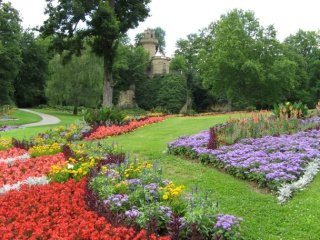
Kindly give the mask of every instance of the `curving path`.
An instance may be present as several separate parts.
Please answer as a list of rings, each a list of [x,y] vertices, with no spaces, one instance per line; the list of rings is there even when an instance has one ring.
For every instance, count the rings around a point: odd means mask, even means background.
[[[61,121],[60,119],[54,116],[42,113],[37,112],[27,109],[19,109],[19,110],[27,112],[38,115],[43,118],[42,119],[42,120],[38,122],[34,123],[33,123],[22,125],[20,126],[27,127],[39,126],[46,125],[56,124],[59,123]]]

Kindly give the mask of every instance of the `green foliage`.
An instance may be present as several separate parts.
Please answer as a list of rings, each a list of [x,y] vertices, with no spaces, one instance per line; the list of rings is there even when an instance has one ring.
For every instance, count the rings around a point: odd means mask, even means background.
[[[142,108],[146,110],[154,109],[161,106],[163,112],[179,113],[180,110],[186,102],[187,98],[187,85],[185,76],[180,74],[169,74],[167,75],[156,75],[151,79],[147,79],[138,83],[137,84],[136,93],[135,97],[138,105]]]
[[[103,105],[108,106],[112,106],[113,94],[113,90],[114,82],[112,76],[113,65],[116,52],[120,39],[129,29],[137,26],[139,22],[144,20],[148,16],[149,10],[147,6],[151,0],[135,0],[129,2],[125,0],[97,1],[91,1],[83,0],[70,2],[65,0],[59,1],[57,5],[50,0],[46,0],[47,4],[46,11],[49,17],[40,28],[40,31],[44,37],[52,36],[51,47],[61,53],[67,50],[64,60],[70,60],[73,54],[80,55],[87,41],[91,47],[93,53],[99,56],[103,57],[104,65],[104,77],[103,100]],[[86,28],[81,27],[84,21],[88,27]]]
[[[301,101],[308,104],[308,106],[312,106],[316,104],[319,98],[319,91],[320,87],[319,83],[320,75],[320,62],[319,57],[320,53],[319,46],[320,40],[320,36],[319,32],[309,31],[304,31],[300,29],[295,35],[291,35],[285,39],[284,43],[285,53],[286,57],[290,59],[296,63],[298,67],[296,72],[294,78],[297,83],[296,88],[291,91],[288,100],[293,102],[296,101]]]
[[[197,112],[193,109],[189,109],[183,112],[180,113],[183,114],[185,116],[194,116]]]
[[[114,104],[118,104],[118,97],[121,91],[125,91],[129,89],[135,89],[136,84],[143,80],[147,78],[146,71],[147,67],[149,63],[149,53],[145,49],[140,46],[136,48],[130,45],[119,44],[116,55],[113,67],[113,78],[115,83],[114,88],[114,98],[113,100]]]
[[[115,124],[117,125],[121,125],[125,123],[125,116],[117,109],[113,106],[109,107],[102,107],[99,109],[95,109],[93,110],[89,109],[83,110],[83,116],[84,120],[88,125],[92,126],[99,125],[99,126],[104,125],[111,125]]]
[[[48,45],[46,41],[35,37],[33,33],[28,31],[24,31],[20,42],[22,61],[20,66],[19,73],[15,79],[14,83],[15,89],[14,95],[16,104],[20,107],[32,107],[46,102],[44,94],[45,79],[47,78],[48,72],[49,56],[47,52],[47,45]]]
[[[157,97],[159,90],[161,86],[162,76],[160,75],[155,75],[153,79],[145,78],[136,84],[135,99],[139,107],[140,107],[145,110],[149,110],[157,106]]]
[[[286,116],[290,118],[290,117],[303,118],[307,117],[309,115],[307,106],[301,102],[289,103],[291,102],[287,102],[284,104],[274,104],[274,108],[273,113],[277,118],[280,117],[286,117]]]
[[[70,177],[70,176],[69,172],[68,172],[58,171],[60,172],[56,172],[52,174],[50,174],[50,179],[55,182],[62,183],[67,181]]]
[[[186,78],[182,75],[173,74],[169,74],[164,77],[160,84],[161,84],[157,97],[157,106],[160,106],[164,108],[173,113],[179,113],[179,112],[186,102],[187,98],[187,85]]]
[[[60,55],[56,55],[50,62],[49,66],[50,72],[50,76],[46,83],[45,92],[51,106],[60,105],[71,105],[76,108],[79,106],[92,107],[97,107],[101,101],[101,97],[103,73],[103,66],[102,59],[95,56],[88,49],[83,51],[82,55],[79,57],[74,56],[71,61],[66,64],[62,64],[62,58]]]
[[[289,93],[296,85],[295,75],[297,64],[284,56],[282,46],[276,38],[276,31],[272,25],[265,28],[260,25],[253,12],[234,9],[221,16],[220,20],[215,23],[213,30],[214,38],[208,42],[212,51],[201,50],[199,55],[200,61],[198,65],[202,73],[204,86],[209,89],[216,95],[224,94],[228,101],[230,110],[232,104],[234,103],[245,108],[249,106],[271,106],[275,101],[279,102],[285,100]]]
[[[1,3],[0,12],[0,40],[1,44],[0,61],[0,84],[1,88],[0,101],[0,105],[8,104],[12,104],[14,89],[14,80],[18,73],[21,62],[21,50],[19,44],[21,37],[21,28],[20,24],[21,20],[19,16],[19,12],[13,8],[10,2],[8,3]]]

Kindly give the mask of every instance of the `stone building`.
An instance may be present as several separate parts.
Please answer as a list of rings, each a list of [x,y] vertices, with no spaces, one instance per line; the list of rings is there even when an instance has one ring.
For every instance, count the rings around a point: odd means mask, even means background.
[[[150,67],[149,76],[151,77],[155,74],[165,74],[169,73],[169,63],[171,59],[171,58],[157,54],[156,53],[156,45],[158,44],[158,40],[155,36],[155,31],[151,29],[148,29],[144,31],[144,38],[140,40],[142,45],[150,54]]]

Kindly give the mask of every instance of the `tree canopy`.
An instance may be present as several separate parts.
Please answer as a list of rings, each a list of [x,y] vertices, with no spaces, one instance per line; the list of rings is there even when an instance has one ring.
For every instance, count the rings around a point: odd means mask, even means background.
[[[103,56],[104,64],[103,105],[108,106],[112,105],[113,91],[114,84],[112,74],[113,65],[116,52],[120,39],[129,29],[137,26],[139,22],[144,20],[149,15],[149,9],[147,5],[152,0],[110,0],[106,1],[96,0],[91,1],[83,0],[74,1],[64,0],[60,0],[57,4],[50,0],[46,0],[47,4],[45,13],[49,15],[49,17],[40,28],[43,37],[52,36],[51,47],[61,53],[67,49],[66,60],[70,59],[71,55],[74,54],[80,55],[86,41],[91,46],[92,52],[99,56]]]
[[[21,50],[19,44],[21,37],[21,28],[20,24],[21,20],[19,16],[19,12],[12,7],[11,3],[0,3],[0,63],[0,84],[1,88],[0,101],[0,105],[12,103],[11,102],[13,98],[14,90],[14,80],[18,73],[21,62]]]
[[[97,81],[103,77],[103,64],[101,59],[90,52],[90,49],[85,49],[80,57],[73,57],[67,64],[62,64],[62,57],[58,54],[51,60],[49,65],[50,75],[46,83],[45,93],[50,105],[69,105],[74,106],[74,113],[76,116],[78,106],[95,107],[100,103],[101,99],[102,81]]]
[[[203,84],[217,95],[225,94],[229,103],[230,111],[232,101],[242,107],[255,106],[270,106],[274,103],[284,101],[288,92],[295,87],[295,79],[296,63],[290,60],[283,55],[282,47],[280,43],[276,38],[276,31],[272,25],[265,28],[261,27],[253,12],[235,9],[220,17],[221,18],[214,27],[214,35],[210,42],[212,45],[212,51],[201,51],[199,67],[203,78]]]
[[[14,86],[15,90],[14,94],[15,102],[19,107],[28,107],[37,106],[41,104],[45,104],[46,102],[44,91],[45,81],[47,77],[48,71],[49,56],[47,52],[47,41],[40,38],[36,38],[33,32],[27,31],[23,31],[20,43],[21,55],[22,61],[19,67],[19,71],[14,81]]]

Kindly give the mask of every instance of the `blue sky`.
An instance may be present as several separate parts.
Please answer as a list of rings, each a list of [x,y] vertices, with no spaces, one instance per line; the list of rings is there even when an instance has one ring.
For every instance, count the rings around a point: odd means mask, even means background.
[[[151,12],[151,16],[147,18],[144,22],[140,23],[138,28],[128,31],[129,37],[133,39],[136,34],[142,32],[147,28],[162,27],[166,32],[166,52],[169,57],[174,53],[176,41],[180,38],[185,38],[189,34],[198,32],[198,30],[208,26],[212,22],[218,20],[220,16],[235,8],[246,10],[250,10],[255,13],[255,17],[259,19],[261,25],[266,27],[272,23],[277,31],[277,38],[282,41],[286,37],[297,32],[300,29],[307,31],[318,31],[320,28],[320,13],[319,15],[320,4],[320,0],[267,0],[225,0],[221,1],[207,0],[199,0],[195,1],[189,0],[153,0],[149,5]],[[37,25],[41,25],[46,18],[43,13],[45,5],[45,0],[9,0],[12,4],[20,13],[23,20],[22,27],[33,27]],[[8,0],[3,1],[8,3]]]

